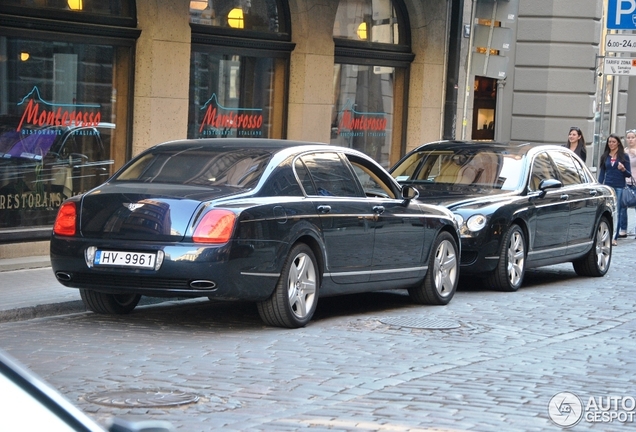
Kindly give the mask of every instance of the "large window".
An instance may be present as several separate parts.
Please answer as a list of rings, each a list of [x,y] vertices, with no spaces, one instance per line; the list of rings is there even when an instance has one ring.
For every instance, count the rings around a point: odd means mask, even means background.
[[[276,0],[190,0],[190,21],[193,23],[216,27],[248,30],[277,33],[283,31],[279,17],[279,9],[283,9]]]
[[[402,4],[388,0],[340,0],[334,26],[335,60],[333,86],[334,99],[332,116],[331,143],[361,150],[386,167],[397,161],[403,152],[405,139],[404,126],[406,119],[406,87],[409,66],[414,57],[410,50],[409,28]]]
[[[287,63],[285,59],[234,54],[217,53],[214,49],[206,46],[194,46],[191,57],[190,98],[188,138],[248,137],[253,138],[263,138],[281,137],[283,133],[283,99],[284,93],[283,84],[286,80]]]
[[[105,22],[128,22],[129,2],[122,0],[115,2],[81,2],[91,15],[75,14],[76,22],[63,24],[55,19],[47,21],[28,15],[32,10],[37,16],[42,10],[29,9],[32,2],[18,1],[4,2],[0,9],[0,67],[0,242],[47,239],[58,208],[62,201],[71,196],[82,193],[103,183],[126,159],[129,151],[127,144],[130,134],[129,107],[131,91],[133,44],[138,33],[135,29],[112,27],[105,31],[101,26],[97,29],[91,23],[96,16],[103,13]],[[69,18],[69,3],[43,1],[41,6]],[[14,11],[27,14],[23,16],[4,14],[12,6]],[[60,26],[66,29],[65,34],[54,31]]]
[[[192,0],[190,4],[190,19],[192,30],[192,46],[190,72],[190,96],[188,130],[188,138],[248,137],[253,138],[281,138],[285,137],[286,97],[290,53],[294,46],[290,41],[289,29],[289,16],[285,3],[275,0],[248,0],[230,1]]]

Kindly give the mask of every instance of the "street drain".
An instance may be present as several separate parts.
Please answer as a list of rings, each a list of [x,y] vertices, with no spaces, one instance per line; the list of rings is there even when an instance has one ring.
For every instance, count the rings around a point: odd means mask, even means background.
[[[170,407],[183,405],[192,403],[196,403],[199,399],[197,395],[181,391],[154,389],[128,389],[130,390],[106,391],[87,395],[83,398],[89,402],[102,405],[117,407],[152,408],[153,407]]]
[[[461,324],[458,322],[450,320],[432,319],[423,319],[403,317],[388,317],[380,320],[380,322],[386,325],[427,330],[443,330],[460,328]]]

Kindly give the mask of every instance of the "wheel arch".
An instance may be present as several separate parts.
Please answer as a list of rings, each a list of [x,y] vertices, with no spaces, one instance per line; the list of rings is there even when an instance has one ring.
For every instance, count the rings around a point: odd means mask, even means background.
[[[526,256],[528,251],[531,237],[530,236],[530,232],[529,227],[527,222],[524,218],[520,217],[516,217],[516,218],[512,220],[508,228],[513,225],[515,224],[519,226],[523,232],[525,240],[526,252]]]
[[[318,267],[318,271],[321,281],[323,276],[325,265],[325,252],[324,247],[320,241],[313,236],[308,234],[304,234],[298,238],[291,244],[290,249],[295,245],[299,243],[303,243],[307,245],[312,251],[317,261]]]

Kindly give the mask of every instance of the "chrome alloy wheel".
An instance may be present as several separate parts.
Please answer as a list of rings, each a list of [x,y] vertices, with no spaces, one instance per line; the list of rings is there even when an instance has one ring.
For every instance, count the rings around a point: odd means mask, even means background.
[[[612,234],[606,221],[602,220],[597,229],[595,249],[597,266],[600,271],[604,273],[606,272],[610,262],[611,256],[611,248]]]
[[[446,297],[453,294],[455,290],[456,282],[458,275],[458,260],[455,249],[450,241],[444,239],[438,246],[436,251],[433,271],[434,285],[440,297]]]
[[[305,318],[316,300],[316,288],[317,274],[312,260],[306,253],[299,253],[294,260],[289,271],[287,288],[289,304],[294,315],[301,319]]]
[[[510,238],[507,253],[508,257],[507,264],[507,272],[509,281],[511,286],[516,286],[520,284],[524,274],[524,263],[525,259],[524,242],[523,237],[520,231],[515,231]]]

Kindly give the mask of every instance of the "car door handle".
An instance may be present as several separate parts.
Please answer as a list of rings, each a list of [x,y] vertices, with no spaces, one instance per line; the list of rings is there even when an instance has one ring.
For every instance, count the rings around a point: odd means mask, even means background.
[[[374,213],[379,214],[380,214],[384,213],[385,209],[385,207],[383,206],[374,206],[373,209]]]
[[[569,195],[565,194],[562,194],[560,197],[561,200],[565,200],[564,201],[569,199]]]
[[[598,192],[597,190],[593,189],[589,191],[589,192],[591,196],[596,196]]]
[[[318,212],[321,213],[325,214],[330,213],[331,209],[331,206],[327,205],[319,205],[317,208]]]

